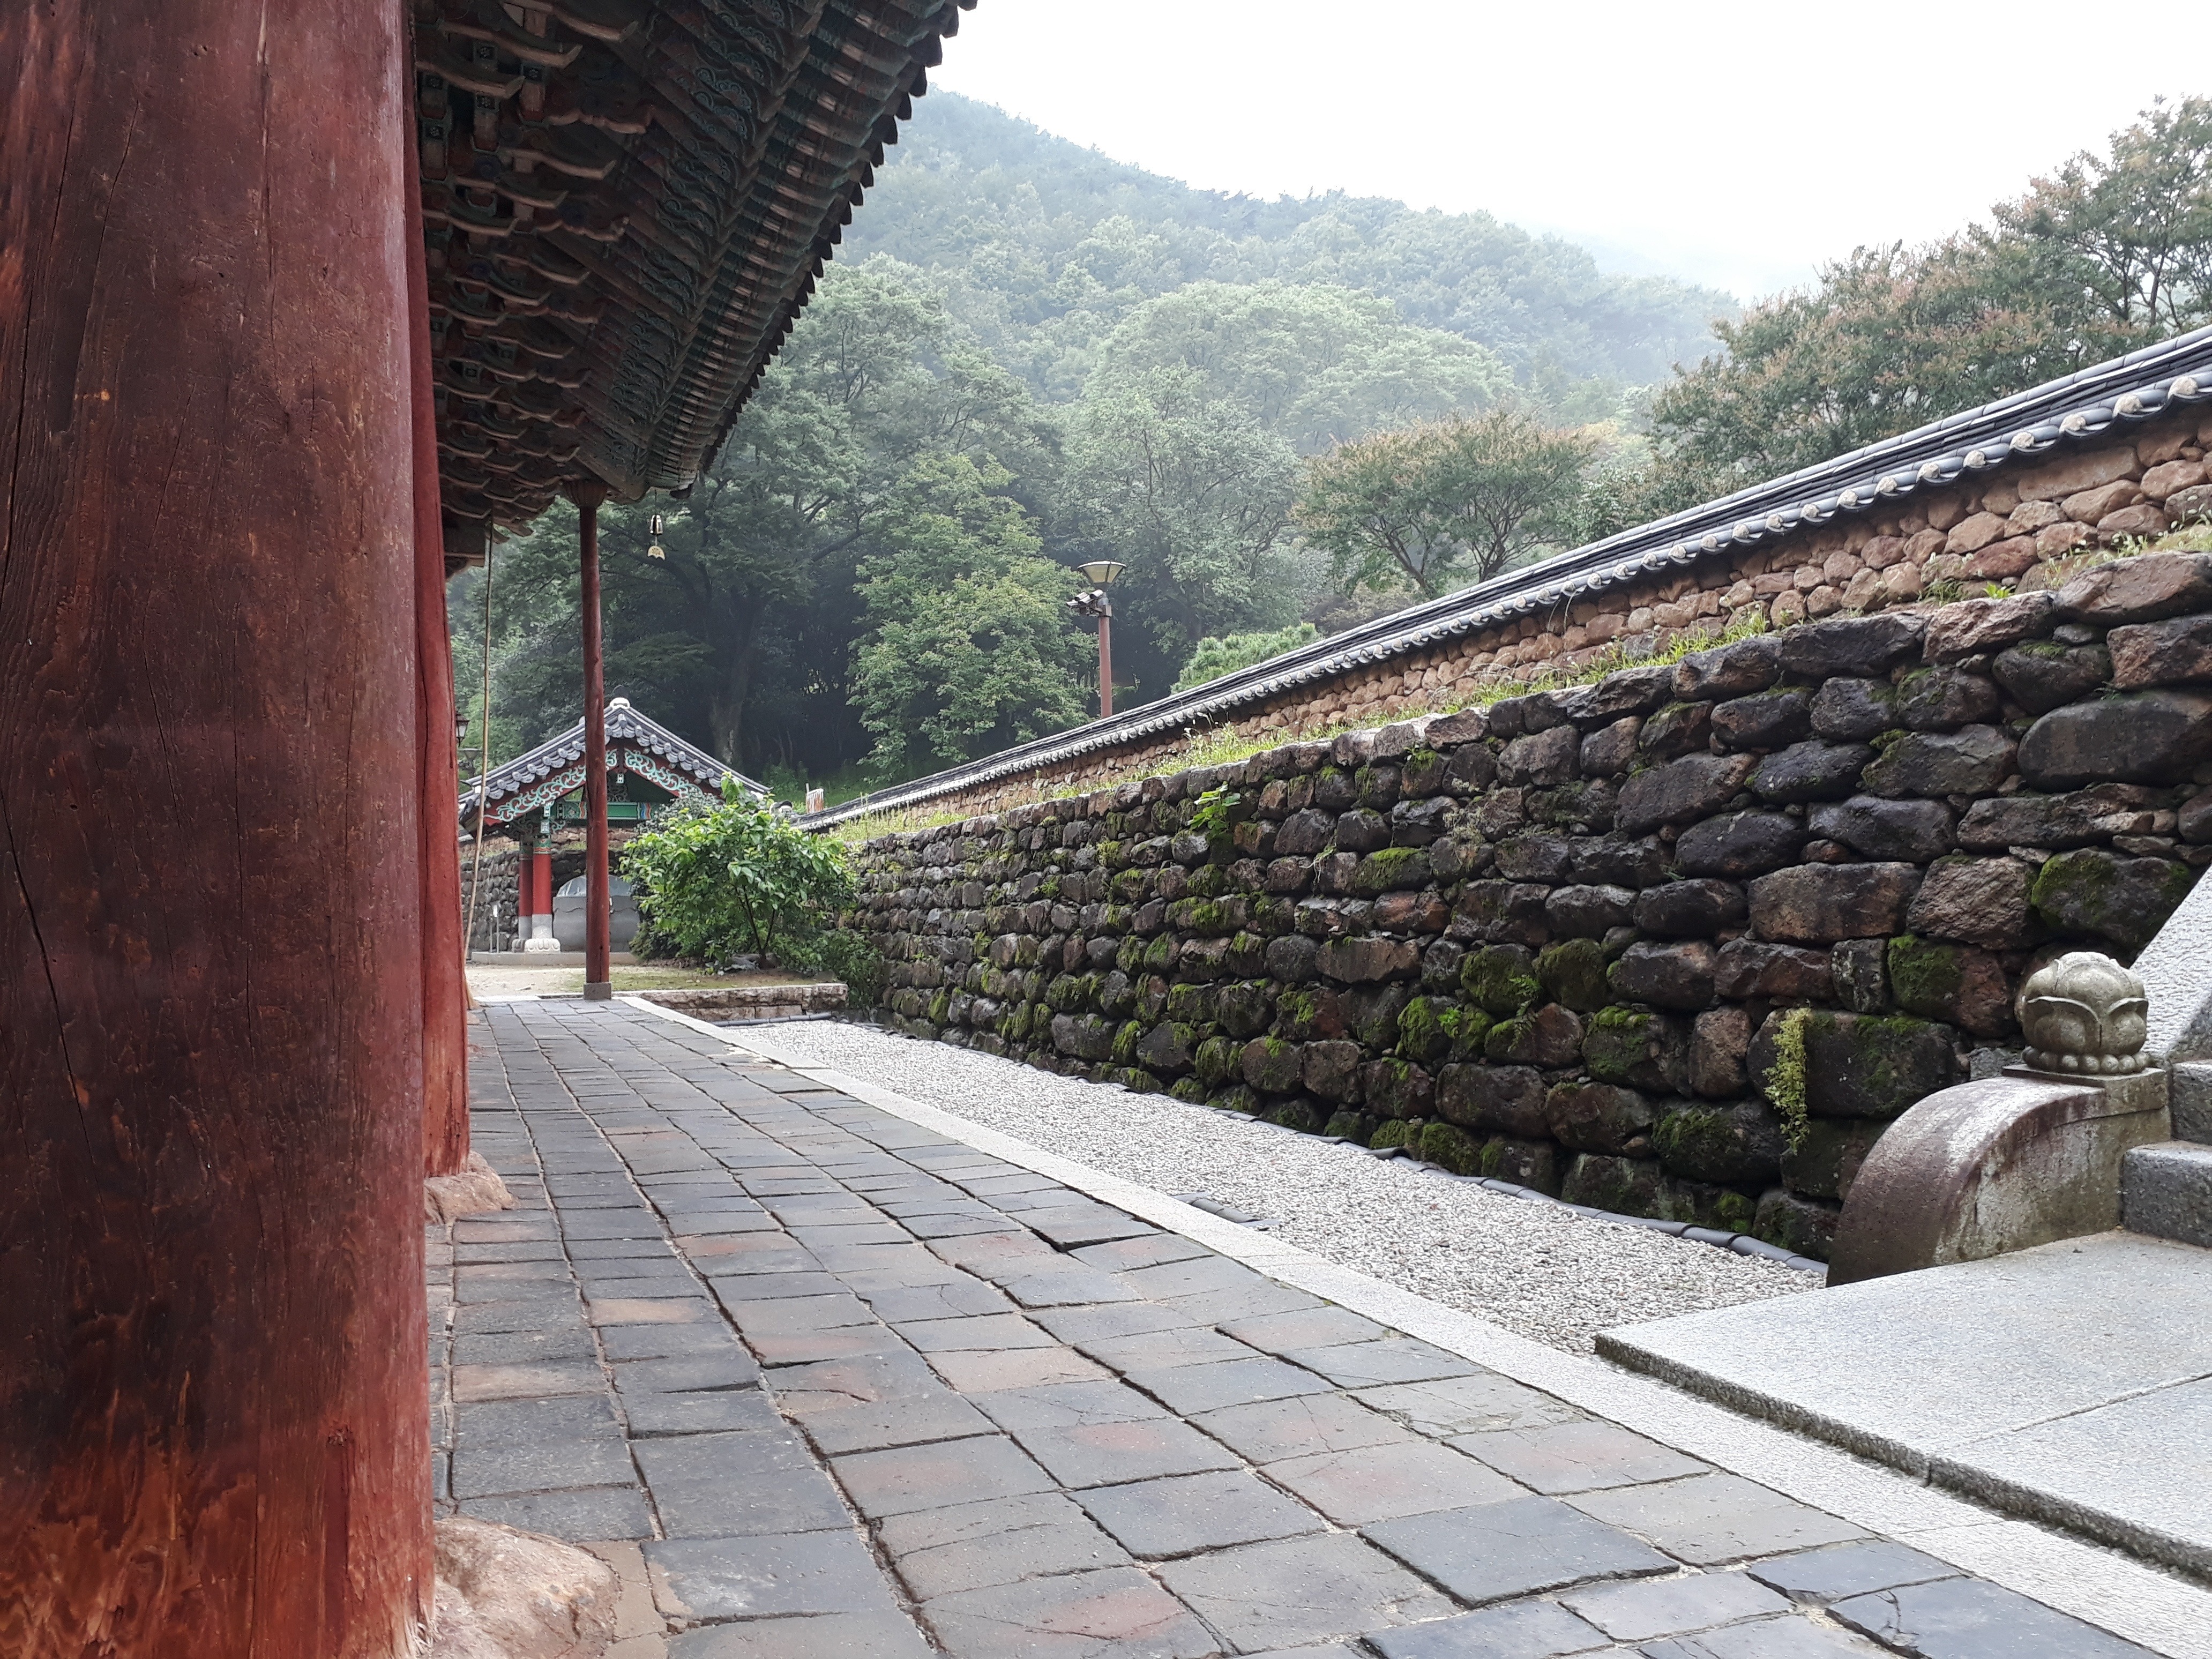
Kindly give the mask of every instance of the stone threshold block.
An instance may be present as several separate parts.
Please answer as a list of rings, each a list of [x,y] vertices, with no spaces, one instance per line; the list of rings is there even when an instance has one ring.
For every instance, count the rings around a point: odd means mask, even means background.
[[[2178,1139],[2136,1146],[2127,1153],[2123,1166],[2122,1191],[2125,1224],[2130,1231],[2200,1248],[2212,1248],[2212,1146]]]

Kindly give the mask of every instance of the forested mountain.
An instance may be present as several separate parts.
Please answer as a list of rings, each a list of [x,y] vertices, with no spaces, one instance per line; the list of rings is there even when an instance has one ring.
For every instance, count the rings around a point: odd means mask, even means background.
[[[1197,191],[1085,150],[988,106],[940,91],[920,105],[813,301],[708,477],[689,497],[603,513],[609,685],[720,754],[790,786],[843,774],[849,785],[929,769],[1076,721],[1091,705],[1092,637],[1063,612],[1078,560],[1108,556],[1129,566],[1115,591],[1117,702],[1126,706],[1166,692],[1200,641],[1387,609],[1413,593],[1389,574],[1347,605],[1326,556],[1303,546],[1291,520],[1308,460],[1364,435],[1516,404],[1562,426],[1609,421],[1629,391],[1711,349],[1710,319],[1733,311],[1727,296],[1661,280],[1605,276],[1582,250],[1474,215],[1447,216],[1343,195],[1272,202]],[[559,509],[498,554],[493,621],[495,757],[514,751],[574,719],[578,691],[573,514]],[[463,686],[481,666],[479,577],[453,592]],[[666,515],[661,558],[647,556],[646,514]]]
[[[956,314],[1045,401],[1077,398],[1103,341],[1134,305],[1193,283],[1334,284],[1384,297],[1406,323],[1455,333],[1494,351],[1523,385],[1598,378],[1622,386],[1655,383],[1712,349],[1711,320],[1737,309],[1729,295],[1662,278],[1605,276],[1586,251],[1553,237],[1537,238],[1484,214],[1419,212],[1397,201],[1331,194],[1272,201],[1196,190],[1084,149],[988,106],[940,91],[930,95],[848,234],[847,253],[883,252],[943,276]]]

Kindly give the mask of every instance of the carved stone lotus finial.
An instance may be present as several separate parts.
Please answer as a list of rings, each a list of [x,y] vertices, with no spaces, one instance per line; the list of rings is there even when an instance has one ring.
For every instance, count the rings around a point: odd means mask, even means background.
[[[2018,994],[2016,1010],[2026,1039],[2025,1063],[2035,1070],[2099,1077],[2130,1075],[2144,1069],[2148,1008],[2143,985],[2136,975],[2100,952],[2078,951],[2062,955],[2028,977]]]

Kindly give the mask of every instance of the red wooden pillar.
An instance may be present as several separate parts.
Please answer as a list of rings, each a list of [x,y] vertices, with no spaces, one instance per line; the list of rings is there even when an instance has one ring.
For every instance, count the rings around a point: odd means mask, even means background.
[[[530,938],[542,942],[544,951],[557,952],[559,948],[553,929],[553,906],[555,892],[552,867],[552,821],[549,807],[533,841],[530,862],[532,872]]]
[[[0,1654],[28,1659],[392,1659],[409,1652],[428,1607],[431,1568],[421,1210],[422,997],[404,165],[410,140],[403,9],[326,0],[43,0],[0,9]]]
[[[464,1168],[471,1147],[467,1088],[466,1010],[459,845],[458,767],[454,733],[455,698],[447,604],[443,524],[441,506],[425,252],[419,191],[406,191],[416,590],[416,727],[420,787],[425,1174],[432,1176],[455,1174]]]
[[[586,828],[585,999],[611,1000],[610,936],[611,931],[607,814],[608,785],[605,756],[604,671],[597,513],[607,493],[604,484],[578,484],[571,492],[579,509],[584,671],[583,702],[586,744],[584,796]]]

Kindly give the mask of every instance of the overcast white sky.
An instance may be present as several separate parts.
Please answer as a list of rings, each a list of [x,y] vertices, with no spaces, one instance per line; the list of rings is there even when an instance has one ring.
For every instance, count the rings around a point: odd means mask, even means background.
[[[2183,97],[2212,80],[2191,24],[2156,51],[2157,28],[2122,30],[2082,0],[2026,0],[2004,7],[1937,0],[1856,0],[1818,5],[1692,0],[1497,5],[1439,0],[979,0],[932,81],[994,104],[1107,155],[1203,187],[1271,196],[1340,188],[1453,211],[1486,209],[1513,223],[1571,234],[1615,270],[1661,270],[1751,296],[1808,279],[1817,264],[1867,241],[1929,238],[1960,225],[2075,149],[2094,147],[2158,94]]]

